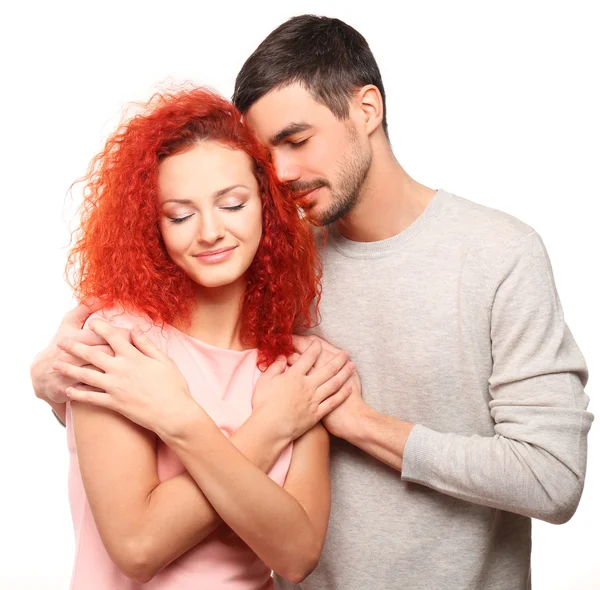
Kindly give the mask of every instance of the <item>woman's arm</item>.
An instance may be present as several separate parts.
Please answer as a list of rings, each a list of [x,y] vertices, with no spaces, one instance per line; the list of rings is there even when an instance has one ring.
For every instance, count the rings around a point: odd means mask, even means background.
[[[71,408],[80,469],[87,497],[102,540],[111,558],[124,574],[141,583],[147,582],[172,561],[193,547],[219,526],[222,520],[201,491],[189,473],[183,473],[161,483],[158,478],[156,456],[157,436],[110,410],[72,401]],[[230,442],[261,470],[268,471],[290,441],[284,438],[265,421],[266,413],[256,413],[231,437]]]
[[[316,567],[324,541],[330,505],[329,490],[328,436],[320,424],[297,440],[287,482],[283,488],[258,469],[237,449],[225,437],[200,407],[189,407],[187,427],[182,427],[177,435],[163,439],[177,455],[220,516],[241,539],[275,572],[295,583],[299,583]]]
[[[98,321],[116,353],[115,359],[78,343],[63,343],[60,347],[93,365],[100,366],[103,372],[93,371],[85,367],[58,364],[55,368],[68,377],[85,382],[106,392],[73,390],[70,395],[73,400],[85,401],[125,414],[128,418],[160,433],[160,425],[170,427],[169,435],[177,436],[178,425],[190,417],[189,402],[198,409],[186,390],[187,385],[172,361],[139,333],[133,336],[135,348],[108,324]],[[296,369],[285,372],[285,362],[274,363],[261,378],[255,390],[255,398],[262,400],[251,417],[230,440],[247,456],[264,470],[268,470],[285,446],[315,424],[322,415],[343,401],[349,393],[343,386],[353,368],[345,364],[347,356],[343,354],[309,379],[304,378],[318,355],[318,348],[303,354],[304,362],[296,365]],[[106,511],[106,531],[99,530],[108,549],[122,553],[113,558],[127,572],[139,579],[149,578],[173,559],[192,546],[217,526],[219,520],[204,497],[194,489],[178,498],[176,504],[181,510],[175,515],[170,512],[161,520],[158,501],[169,485],[174,494],[176,482],[189,485],[193,483],[187,474],[159,485],[155,470],[155,460],[153,456],[150,463],[154,470],[137,496],[108,484],[108,494],[126,492],[125,505],[137,502],[137,508],[127,508],[127,518],[111,527],[110,510]],[[109,451],[103,463],[102,455],[92,455],[88,460],[117,470],[115,481],[127,481],[129,468],[111,462],[122,445],[94,447],[94,443],[107,437],[111,441],[119,439],[109,431],[117,424],[128,427],[128,437],[133,436],[130,422],[116,421],[115,413],[107,412],[104,416],[113,416],[113,425],[106,432],[101,419],[83,432],[97,432],[90,437],[91,448],[97,452]],[[310,558],[295,572],[280,568],[281,574],[296,577],[312,567]],[[313,388],[313,401],[306,406],[298,403],[306,398],[306,387]],[[96,514],[95,504],[106,501],[101,493],[89,501]],[[137,429],[138,445],[140,432],[149,437],[147,430]],[[136,448],[131,461],[143,454]],[[189,528],[180,526],[179,518],[189,524]],[[88,494],[90,485],[85,483],[85,469],[81,469]],[[153,534],[153,526],[159,527],[160,535]],[[170,527],[169,537],[163,534],[165,527]],[[91,474],[100,479],[101,474],[94,470]],[[130,553],[131,547],[139,549],[138,553]],[[198,499],[206,503],[198,509]],[[198,519],[190,520],[191,513]],[[86,461],[82,454],[79,462]],[[168,439],[164,431],[161,438]]]
[[[321,424],[317,424],[314,428],[295,441],[291,464],[283,487],[295,498],[305,511],[315,531],[318,544],[316,558],[312,564],[302,570],[293,571],[293,564],[290,564],[287,578],[294,583],[299,583],[314,570],[318,562],[324,544],[329,520],[330,506],[329,435],[325,428]]]

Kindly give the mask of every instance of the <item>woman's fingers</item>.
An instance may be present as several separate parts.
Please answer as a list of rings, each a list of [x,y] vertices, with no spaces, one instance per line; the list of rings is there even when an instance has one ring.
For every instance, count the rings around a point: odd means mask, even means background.
[[[66,392],[70,401],[76,401],[106,408],[117,412],[117,408],[114,400],[111,395],[99,391],[95,391],[90,388],[85,388],[72,386],[67,388]]]
[[[336,379],[342,370],[347,367],[349,355],[347,351],[342,351],[329,359],[323,366],[314,370],[310,378],[315,387],[320,390],[323,389],[323,394],[326,390],[330,396],[334,392],[345,382],[349,375],[342,379],[343,375]],[[329,355],[329,352],[323,352],[322,355]]]
[[[319,402],[321,402],[339,390],[352,375],[355,369],[354,363],[348,361],[344,366],[337,374],[317,389],[317,398]]]
[[[107,376],[102,372],[89,365],[81,367],[62,362],[63,361],[55,361],[52,366],[53,370],[54,370],[62,375],[71,379],[75,382],[80,382],[85,384],[105,391],[108,389],[106,380]]]
[[[290,369],[291,372],[298,374],[306,375],[310,370],[318,359],[322,349],[320,341],[313,341],[298,358],[295,363]]]
[[[72,334],[70,337],[74,340],[90,346],[107,345],[106,340],[97,334],[89,328],[85,328]]]
[[[326,416],[339,406],[349,397],[352,392],[352,386],[350,382],[346,382],[335,394],[331,395],[319,404],[317,415],[319,420]]]
[[[107,352],[112,353],[112,349],[107,345],[101,346],[89,346],[77,341],[72,338],[66,338],[58,343],[58,347],[68,354],[59,356],[60,361],[77,366],[82,366],[86,364],[93,365],[105,372],[109,369],[113,360],[113,356]]]
[[[285,356],[281,355],[274,360],[268,368],[264,371],[263,376],[275,377],[284,373],[287,366],[287,360]]]
[[[88,325],[92,331],[105,340],[108,345],[112,348],[116,355],[125,356],[129,353],[131,353],[134,348],[131,342],[131,337],[130,330],[118,327],[106,321],[95,319]]]
[[[153,359],[165,362],[170,362],[171,360],[169,356],[159,349],[141,329],[136,325],[131,331],[132,344],[143,354]]]

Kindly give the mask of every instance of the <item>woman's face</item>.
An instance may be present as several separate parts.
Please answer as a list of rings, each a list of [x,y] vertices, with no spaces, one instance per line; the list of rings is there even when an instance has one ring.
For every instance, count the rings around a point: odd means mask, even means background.
[[[258,183],[253,172],[252,161],[246,153],[210,141],[201,143],[187,151],[167,157],[159,165],[158,183],[159,193],[160,230],[169,256],[194,282],[203,287],[214,288],[232,284],[243,279],[245,273],[254,259],[262,234],[262,209]]]

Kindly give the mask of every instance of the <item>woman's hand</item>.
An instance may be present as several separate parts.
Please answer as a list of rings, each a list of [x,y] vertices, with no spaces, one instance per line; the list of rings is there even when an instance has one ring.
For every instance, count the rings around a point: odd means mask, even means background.
[[[253,412],[264,414],[268,412],[272,419],[282,430],[282,434],[290,440],[295,440],[309,430],[323,418],[345,401],[352,391],[349,381],[354,372],[354,364],[348,361],[348,352],[338,351],[319,367],[314,366],[323,351],[320,340],[309,344],[301,355],[298,355],[292,367],[287,368],[287,359],[282,356],[271,364],[257,382],[253,396]]]
[[[114,357],[102,351],[69,338],[58,343],[59,348],[73,356],[83,360],[94,367],[81,367],[65,361],[55,361],[53,369],[66,377],[89,386],[85,388],[69,387],[66,392],[70,400],[97,405],[117,412],[143,427],[154,432],[160,437],[175,434],[190,416],[190,408],[199,408],[190,393],[187,382],[172,359],[155,346],[145,334],[137,327],[131,330],[129,341],[122,329],[102,320],[94,320],[89,328],[103,338],[114,352]]]
[[[358,430],[365,416],[372,410],[363,399],[361,382],[357,372],[353,371],[346,385],[350,390],[344,398],[343,403],[338,404],[324,416],[322,422],[329,433],[337,437],[346,438]],[[294,366],[315,343],[321,343],[321,352],[309,373],[320,370],[340,354],[339,349],[316,336],[294,336],[294,345],[297,351],[288,358],[288,362]]]

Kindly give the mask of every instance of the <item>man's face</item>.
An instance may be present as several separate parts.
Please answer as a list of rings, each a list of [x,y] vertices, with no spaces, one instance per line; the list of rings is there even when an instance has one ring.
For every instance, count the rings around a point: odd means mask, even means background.
[[[371,165],[371,149],[367,139],[360,137],[352,116],[345,120],[340,120],[325,106],[315,101],[308,91],[297,83],[287,87],[272,90],[252,105],[246,115],[246,119],[259,139],[270,151],[280,180],[288,185],[297,201],[305,210],[308,216],[323,225],[333,223],[348,213],[358,200],[360,189]]]

